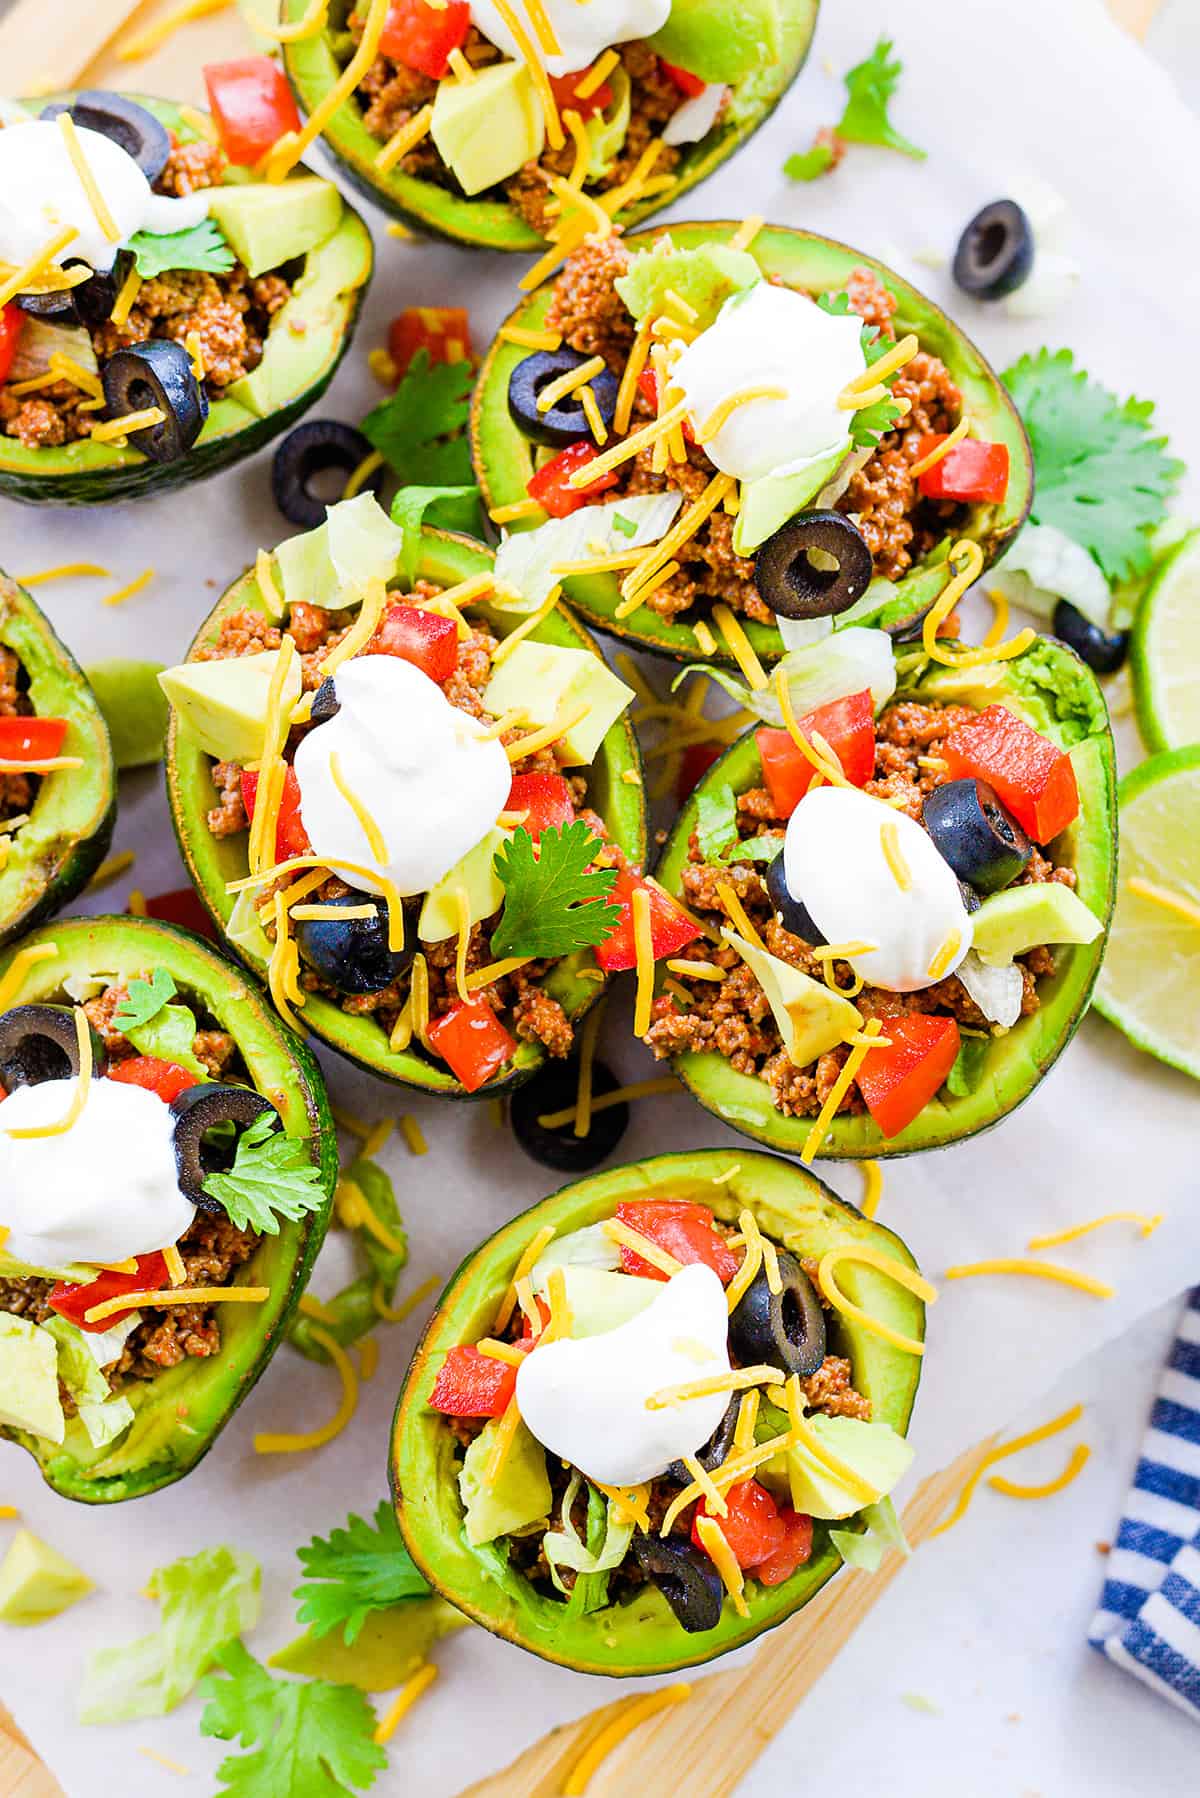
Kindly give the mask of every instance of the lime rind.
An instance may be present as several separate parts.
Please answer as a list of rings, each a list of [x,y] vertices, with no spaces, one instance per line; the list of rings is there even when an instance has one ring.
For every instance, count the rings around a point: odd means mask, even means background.
[[[1167,556],[1142,601],[1132,637],[1130,659],[1136,715],[1140,733],[1151,753],[1177,749],[1200,741],[1200,527],[1188,532]]]

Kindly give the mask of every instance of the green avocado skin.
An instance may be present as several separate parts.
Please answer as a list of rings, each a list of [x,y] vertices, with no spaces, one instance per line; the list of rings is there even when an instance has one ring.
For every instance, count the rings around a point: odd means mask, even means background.
[[[931,665],[901,682],[895,698],[975,705],[1005,704],[1071,755],[1080,798],[1080,816],[1049,848],[1057,860],[1075,869],[1078,895],[1108,929],[1115,900],[1117,829],[1114,749],[1105,701],[1095,677],[1066,645],[1041,637],[1022,657],[961,672]],[[828,1159],[893,1158],[966,1139],[998,1123],[1028,1097],[1070,1041],[1087,1009],[1104,950],[1103,933],[1092,945],[1055,948],[1055,975],[1039,982],[1040,1008],[1001,1037],[991,1039],[980,1079],[970,1095],[955,1098],[943,1090],[902,1133],[885,1140],[868,1114],[837,1116],[818,1153]],[[701,1104],[734,1129],[783,1153],[800,1154],[813,1120],[785,1117],[771,1103],[765,1083],[736,1071],[717,1053],[686,1053],[675,1058],[672,1069]],[[730,784],[737,793],[762,783],[761,765],[752,728],[707,772],[680,815],[663,850],[657,873],[662,884],[677,895],[701,796]]]
[[[206,813],[216,802],[206,754],[182,731],[173,712],[167,735],[166,758],[168,798],[180,850],[199,895],[223,934],[235,902],[225,886],[246,873],[244,837],[217,839],[207,830]],[[522,1041],[509,1074],[470,1096],[444,1065],[410,1051],[391,1051],[382,1028],[369,1014],[352,1015],[315,992],[304,1007],[304,1024],[324,1043],[365,1070],[401,1085],[444,1097],[487,1100],[506,1093],[532,1076],[545,1059],[541,1043]],[[636,866],[644,867],[647,849],[644,792],[640,751],[628,714],[611,727],[589,772],[591,803],[607,824],[612,838]],[[492,569],[492,552],[470,538],[426,527],[414,576],[448,587]],[[580,969],[595,965],[589,951],[562,960],[545,978],[545,988],[576,1022],[604,991],[601,983],[581,977]],[[247,607],[266,614],[268,609],[252,569],[227,591],[194,638],[188,656],[217,637],[224,616]],[[600,652],[590,636],[561,605],[533,633],[536,641]],[[468,608],[501,637],[521,620],[473,603]],[[252,971],[262,977],[264,969],[251,963]],[[626,783],[622,777],[627,771],[637,778]]]
[[[812,1558],[791,1579],[774,1588],[748,1584],[749,1618],[739,1618],[726,1603],[718,1627],[699,1636],[683,1632],[656,1587],[639,1587],[631,1598],[576,1619],[509,1570],[496,1544],[476,1550],[466,1540],[457,1480],[455,1435],[427,1403],[447,1350],[487,1336],[515,1265],[538,1231],[551,1223],[560,1235],[610,1218],[619,1200],[668,1198],[698,1201],[727,1223],[748,1207],[765,1234],[803,1256],[819,1256],[832,1246],[871,1246],[915,1268],[912,1256],[900,1239],[841,1200],[810,1171],[762,1152],[705,1150],[670,1154],[616,1167],[564,1188],[506,1224],[463,1262],[446,1287],[418,1345],[396,1407],[389,1473],[397,1517],[413,1558],[436,1590],[487,1629],[540,1657],[588,1673],[627,1678],[699,1665],[746,1643],[802,1608],[843,1564],[823,1522],[815,1523]],[[830,1351],[850,1358],[856,1387],[871,1401],[873,1418],[906,1432],[923,1363],[841,1315],[829,1314]],[[925,1309],[921,1301],[875,1269],[844,1261],[837,1278],[852,1301],[903,1335],[924,1340]]]
[[[156,463],[134,450],[83,440],[60,447],[27,448],[15,439],[0,435],[0,495],[23,503],[62,506],[90,506],[168,492],[206,478],[258,451],[297,423],[326,390],[350,344],[373,267],[373,246],[365,221],[346,204],[339,229],[307,255],[300,280],[321,281],[326,274],[338,291],[328,295],[321,310],[333,327],[333,341],[317,358],[309,375],[293,397],[266,417],[258,417],[246,406],[228,396],[211,405],[206,424],[191,451],[171,463]],[[197,134],[182,117],[178,104],[136,93],[129,96],[154,114],[184,142],[196,141]],[[65,91],[29,102],[32,111],[55,101],[70,101],[75,95]]]
[[[957,325],[929,299],[878,260],[817,233],[768,224],[760,229],[749,249],[766,275],[813,294],[842,289],[856,268],[869,269],[899,300],[894,320],[897,336],[912,332],[948,366],[979,438],[1007,445],[1011,474],[1006,497],[999,505],[971,505],[959,536],[978,541],[987,566],[1001,555],[1027,517],[1033,490],[1032,454],[1020,417],[995,371]],[[526,484],[533,472],[532,445],[509,416],[507,397],[511,372],[529,352],[497,335],[481,366],[472,405],[471,430],[474,465],[489,508],[528,498]],[[619,575],[599,574],[564,581],[565,596],[589,625],[641,649],[680,662],[704,661],[736,669],[736,662],[721,640],[714,653],[701,655],[690,621],[669,622],[643,604],[623,621],[615,615],[620,602]],[[881,625],[897,637],[917,626],[947,583],[948,539],[898,581],[880,608],[853,621]],[[672,224],[625,239],[630,251],[644,250],[665,235],[682,250],[729,241],[740,227],[738,221]],[[505,325],[543,330],[553,291],[553,276],[520,302]],[[759,660],[770,666],[783,655],[783,642],[775,626],[741,620]],[[511,529],[533,528],[534,523],[518,521]]]
[[[108,852],[116,814],[116,771],[106,724],[84,675],[32,597],[0,569],[0,644],[17,655],[29,679],[29,693],[37,715],[68,719],[62,754],[79,757],[83,766],[42,776],[28,824],[17,832],[0,876],[0,948],[54,914],[80,892]]]
[[[544,251],[547,242],[503,200],[482,195],[471,199],[445,186],[392,169],[382,176],[373,164],[383,144],[366,130],[360,105],[352,98],[337,108],[322,136],[344,175],[361,193],[394,216],[430,234],[472,247],[523,252]],[[730,157],[770,115],[804,65],[815,31],[820,0],[780,0],[782,46],[777,62],[735,82],[725,120],[695,145],[685,146],[672,187],[621,211],[617,222],[627,229],[682,197]],[[346,0],[335,0],[332,22],[322,33],[283,45],[284,66],[300,108],[311,115],[333,86],[341,71],[332,40],[343,31],[350,8]],[[281,20],[293,23],[304,17],[309,0],[282,0]]]
[[[293,1223],[283,1219],[278,1235],[265,1237],[237,1276],[238,1283],[270,1287],[266,1303],[222,1306],[220,1355],[207,1359],[189,1359],[146,1382],[133,1382],[124,1390],[136,1414],[126,1433],[109,1446],[93,1449],[78,1420],[69,1420],[64,1444],[56,1445],[4,1427],[0,1432],[35,1456],[46,1483],[66,1499],[105,1505],[155,1492],[186,1475],[206,1453],[284,1339],[326,1232],[338,1170],[335,1132],[322,1075],[312,1054],[278,1019],[259,987],[194,934],[154,920],[116,916],[70,919],[34,932],[20,946],[50,944],[57,954],[30,967],[18,997],[20,1003],[46,1001],[60,992],[65,978],[101,974],[130,977],[151,968],[167,968],[182,991],[195,993],[235,1042],[257,1089],[276,1106],[289,1135],[309,1138],[327,1196],[322,1208]],[[1,978],[16,951],[0,956]]]

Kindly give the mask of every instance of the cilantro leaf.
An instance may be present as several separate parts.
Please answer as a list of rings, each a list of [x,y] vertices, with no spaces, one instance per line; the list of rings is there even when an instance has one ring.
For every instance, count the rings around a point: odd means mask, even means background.
[[[891,430],[902,415],[901,408],[892,400],[881,400],[850,413],[850,431],[854,447],[877,447],[881,435]],[[882,358],[892,346],[882,335],[878,327],[863,323],[860,342],[868,368]],[[818,295],[817,305],[832,316],[854,316],[854,311],[847,292],[841,290]],[[900,370],[884,379],[883,384],[891,388]]]
[[[431,1589],[414,1564],[404,1544],[391,1505],[384,1499],[376,1509],[374,1525],[351,1513],[344,1528],[334,1528],[327,1539],[314,1537],[310,1544],[297,1550],[300,1562],[312,1582],[298,1586],[293,1594],[301,1601],[297,1614],[299,1623],[310,1625],[315,1636],[323,1636],[342,1624],[345,1644],[352,1645],[369,1613],[406,1600],[427,1597]]]
[[[463,486],[474,482],[466,429],[473,370],[469,362],[432,363],[427,349],[418,350],[395,392],[372,410],[362,422],[362,431],[404,485]]]
[[[748,861],[769,863],[774,860],[781,850],[783,842],[783,834],[765,834],[742,840],[728,852],[725,858],[726,862]]]
[[[584,821],[578,820],[560,830],[555,827],[542,831],[536,850],[530,833],[522,826],[495,856],[493,866],[506,891],[503,915],[492,937],[492,953],[498,958],[516,955],[556,957],[601,944],[615,931],[621,908],[606,901],[617,880],[616,869],[589,867],[600,844]]]
[[[1089,551],[1111,583],[1148,571],[1154,555],[1150,535],[1162,521],[1184,464],[1168,456],[1168,438],[1152,435],[1153,404],[1131,397],[1124,401],[1075,365],[1073,351],[1044,349],[1022,357],[1001,376],[1022,416],[1034,454],[1036,487],[1031,516],[1035,523],[1055,526]]]
[[[834,163],[834,152],[828,144],[814,143],[807,151],[794,154],[787,158],[783,166],[784,175],[793,180],[804,181],[813,181],[830,170]]]
[[[365,1695],[359,1689],[318,1679],[296,1682],[273,1678],[239,1642],[230,1642],[217,1656],[228,1677],[206,1679],[202,1691],[207,1700],[200,1726],[202,1734],[240,1743],[253,1751],[227,1757],[218,1768],[224,1798],[341,1798],[372,1786],[377,1772],[387,1766],[387,1755],[374,1738],[377,1717]]]
[[[737,805],[732,786],[727,783],[714,791],[702,792],[697,795],[697,813],[695,832],[699,849],[704,861],[709,863],[721,860],[737,840]]]
[[[899,57],[892,59],[893,40],[881,38],[869,56],[844,76],[848,99],[842,118],[834,128],[836,135],[848,141],[894,149],[917,160],[925,160],[927,153],[895,130],[888,117],[888,107],[897,87],[903,66]]]
[[[268,1111],[255,1120],[238,1140],[233,1167],[226,1172],[211,1172],[202,1183],[203,1191],[221,1203],[231,1223],[240,1230],[249,1226],[264,1234],[278,1234],[280,1216],[292,1221],[323,1206],[325,1197],[320,1169],[311,1161],[306,1142],[287,1136],[278,1126],[278,1115]]]
[[[113,1023],[124,1032],[143,1026],[156,1017],[176,994],[177,989],[170,972],[163,967],[153,970],[149,981],[136,977],[129,982],[127,994],[113,1014]]]
[[[416,581],[423,525],[458,531],[477,537],[481,536],[480,491],[476,484],[445,487],[408,485],[400,489],[391,503],[391,519],[403,532],[399,571],[402,579],[410,584]]]
[[[217,274],[229,272],[235,265],[236,257],[213,219],[207,218],[191,228],[171,233],[137,232],[128,242],[142,279],[150,279],[166,271],[195,270]]]

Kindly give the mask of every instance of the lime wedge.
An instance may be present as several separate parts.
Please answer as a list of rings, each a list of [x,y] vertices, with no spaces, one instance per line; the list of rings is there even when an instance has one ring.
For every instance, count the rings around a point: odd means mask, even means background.
[[[1156,755],[1125,776],[1119,786],[1119,861],[1116,905],[1094,999],[1097,1009],[1141,1049],[1200,1079],[1200,743]]]
[[[157,763],[162,760],[167,723],[167,702],[157,680],[161,664],[127,659],[114,659],[91,666],[85,673],[108,726],[118,769],[125,770]]]
[[[1137,723],[1150,752],[1173,749],[1200,742],[1200,528],[1189,532],[1168,556],[1142,601],[1131,644],[1131,662]]]

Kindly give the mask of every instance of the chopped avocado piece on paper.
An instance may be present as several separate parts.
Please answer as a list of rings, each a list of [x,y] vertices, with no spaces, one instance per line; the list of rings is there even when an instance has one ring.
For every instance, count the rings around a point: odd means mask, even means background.
[[[731,83],[775,64],[782,54],[783,30],[779,0],[673,0],[668,21],[647,41],[659,56],[710,83]]]
[[[0,1565],[0,1622],[21,1626],[34,1625],[59,1615],[93,1589],[93,1582],[68,1560],[26,1528],[16,1532]]]
[[[856,1007],[846,998],[777,957],[747,941],[729,928],[723,933],[749,967],[765,993],[792,1065],[803,1068],[841,1043],[861,1027],[861,1017]]]
[[[522,641],[493,674],[483,697],[486,708],[498,717],[514,709],[523,710],[530,724],[544,726],[586,704],[586,713],[557,744],[560,755],[567,764],[590,765],[606,735],[635,697],[633,690],[612,673],[605,663],[589,651],[528,641]]]
[[[647,1308],[662,1291],[662,1282],[583,1265],[574,1265],[563,1268],[564,1291],[571,1322],[570,1337],[576,1339],[604,1334],[628,1322]]]
[[[438,1596],[411,1599],[383,1610],[372,1612],[364,1621],[352,1645],[347,1647],[340,1629],[318,1636],[311,1630],[271,1656],[267,1664],[278,1670],[355,1686],[366,1692],[388,1691],[404,1683],[427,1657],[435,1641],[468,1623],[467,1616]]]
[[[243,764],[259,760],[263,753],[268,692],[280,654],[276,649],[248,656],[184,663],[164,671],[158,678],[163,691],[178,713],[180,725],[210,756]],[[284,683],[285,698],[293,704],[301,697],[301,668],[296,657]]]
[[[65,1431],[65,1421],[59,1396],[58,1377],[58,1348],[53,1336],[28,1319],[0,1311],[0,1423],[61,1444]]]
[[[503,61],[477,70],[474,81],[440,81],[433,107],[431,135],[438,152],[467,195],[475,195],[514,174],[522,166],[540,155],[544,141],[544,117],[532,78],[523,62]]]
[[[421,942],[440,942],[458,934],[460,923],[456,894],[460,887],[466,890],[470,924],[478,923],[500,910],[504,903],[505,888],[493,869],[495,855],[511,837],[512,832],[494,825],[482,840],[464,855],[426,895],[419,915],[417,933]]]
[[[168,718],[167,703],[158,682],[163,666],[152,662],[119,658],[92,665],[84,671],[107,724],[117,767],[122,771],[162,761]]]
[[[545,1451],[522,1422],[518,1424],[511,1448],[494,1483],[489,1486],[485,1476],[499,1426],[499,1419],[490,1419],[467,1448],[458,1483],[464,1507],[467,1540],[475,1547],[492,1541],[500,1536],[527,1531],[532,1525],[547,1522],[554,1501],[545,1465]]]
[[[341,220],[343,202],[336,186],[316,176],[304,176],[278,184],[261,182],[240,186],[219,186],[208,190],[209,212],[252,278],[308,253],[332,234]]]
[[[816,1518],[837,1519],[848,1517],[890,1494],[909,1467],[915,1454],[907,1440],[888,1424],[845,1417],[833,1417],[812,1413],[806,1421],[827,1451],[850,1468],[873,1489],[869,1497],[831,1471],[801,1443],[765,1463],[761,1475],[787,1483],[793,1507]]]
[[[990,967],[1003,966],[1035,946],[1046,944],[1090,944],[1102,933],[1103,925],[1071,889],[1054,881],[1013,887],[987,898],[972,918],[973,945],[981,960]]]
[[[281,542],[274,553],[285,603],[290,606],[301,600],[335,610],[358,604],[369,581],[389,578],[404,545],[404,531],[388,517],[370,491],[327,507],[326,521],[316,529]]]
[[[665,292],[670,289],[693,307],[703,328],[711,324],[724,303],[732,294],[749,289],[763,279],[759,266],[750,253],[715,243],[684,250],[674,247],[669,237],[660,238],[652,248],[634,255],[627,273],[617,278],[615,286],[624,303],[638,321],[661,308]]]

